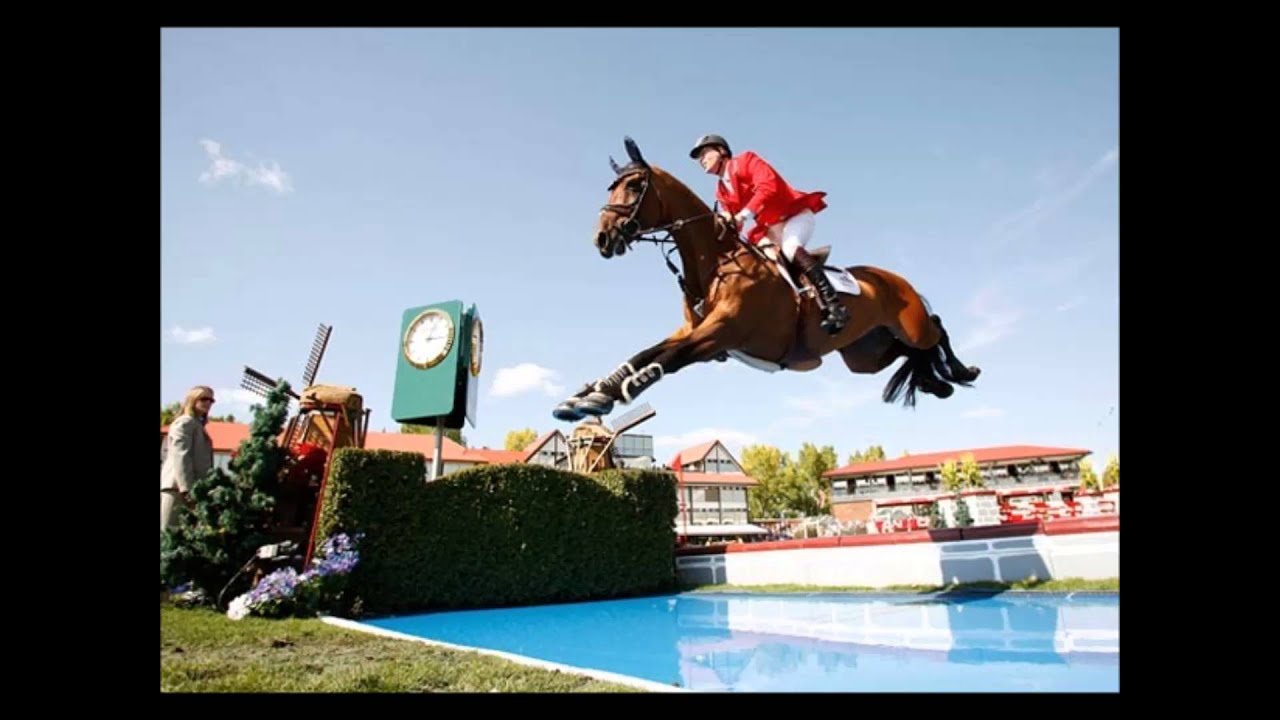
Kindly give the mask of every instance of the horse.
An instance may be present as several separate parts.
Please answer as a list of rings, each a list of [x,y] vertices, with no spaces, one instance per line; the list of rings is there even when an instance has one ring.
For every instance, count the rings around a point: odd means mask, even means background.
[[[824,267],[848,313],[848,323],[834,335],[823,328],[814,290],[806,278],[793,279],[785,266],[739,238],[737,228],[721,220],[691,189],[667,172],[646,162],[633,138],[623,138],[630,162],[621,167],[609,157],[615,175],[594,229],[593,244],[603,259],[621,257],[638,241],[673,245],[664,258],[682,291],[684,322],[672,334],[629,358],[608,375],[588,384],[553,408],[553,417],[566,422],[610,414],[616,402],[627,404],[659,380],[692,364],[735,359],[764,372],[810,372],[822,365],[824,356],[838,350],[850,373],[875,375],[900,358],[906,359],[885,385],[882,400],[914,409],[917,391],[943,399],[952,396],[955,385],[970,387],[981,371],[958,360],[941,319],[908,281],[889,270],[866,265],[838,268],[826,264],[830,246],[809,251]],[[679,272],[668,257],[677,250],[684,272]]]

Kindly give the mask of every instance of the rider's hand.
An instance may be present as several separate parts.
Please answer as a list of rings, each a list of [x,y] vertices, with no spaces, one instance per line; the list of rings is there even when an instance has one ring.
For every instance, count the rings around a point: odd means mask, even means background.
[[[722,210],[717,213],[724,224],[731,227],[735,226],[736,222],[733,215],[726,211]]]

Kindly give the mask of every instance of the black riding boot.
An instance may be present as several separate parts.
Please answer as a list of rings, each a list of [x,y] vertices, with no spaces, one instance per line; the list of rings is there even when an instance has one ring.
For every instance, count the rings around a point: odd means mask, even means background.
[[[806,275],[817,291],[817,299],[823,314],[821,325],[830,335],[838,334],[844,327],[848,320],[847,310],[840,301],[835,290],[821,267],[802,246],[796,249],[793,261],[799,271]]]

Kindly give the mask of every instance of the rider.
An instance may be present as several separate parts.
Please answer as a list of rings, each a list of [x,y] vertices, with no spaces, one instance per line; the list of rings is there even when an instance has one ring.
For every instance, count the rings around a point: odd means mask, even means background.
[[[771,258],[776,260],[776,246],[780,245],[784,256],[817,287],[819,304],[824,314],[823,326],[831,334],[837,334],[848,321],[847,313],[820,264],[805,250],[814,230],[814,215],[827,207],[824,192],[805,192],[794,189],[762,158],[751,150],[734,157],[727,141],[719,135],[710,134],[699,137],[689,154],[696,159],[707,173],[717,176],[716,193],[721,217],[743,229],[753,218],[757,224],[744,235],[748,242],[761,247]]]

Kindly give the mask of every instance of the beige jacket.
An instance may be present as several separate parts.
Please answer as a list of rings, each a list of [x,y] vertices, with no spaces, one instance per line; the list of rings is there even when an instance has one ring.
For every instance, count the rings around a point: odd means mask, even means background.
[[[167,438],[167,452],[161,468],[161,491],[170,490],[189,492],[194,482],[208,473],[213,465],[213,453],[212,442],[202,421],[192,416],[184,415],[177,418],[169,427]]]

